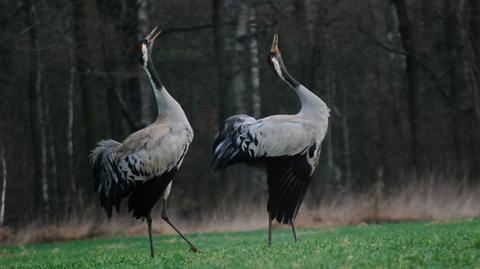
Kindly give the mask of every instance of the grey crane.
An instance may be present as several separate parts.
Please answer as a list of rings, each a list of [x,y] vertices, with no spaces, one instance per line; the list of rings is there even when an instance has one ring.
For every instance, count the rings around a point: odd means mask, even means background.
[[[272,220],[276,220],[282,224],[287,224],[291,226],[295,243],[297,239],[294,222],[319,159],[321,144],[327,132],[329,115],[330,111],[326,104],[317,96],[293,78],[287,70],[278,47],[278,34],[274,34],[272,46],[267,58],[267,62],[273,69],[276,75],[288,85],[297,95],[301,103],[301,111],[294,115],[274,115],[259,119],[244,115],[236,115],[228,117],[221,125],[215,140],[213,150],[214,157],[213,166],[215,170],[224,170],[229,165],[239,163],[250,164],[266,168],[269,198],[267,206],[269,225],[268,244],[271,245],[272,232]]]
[[[100,198],[100,202],[110,220],[112,213],[112,207],[115,207],[118,213],[122,199],[127,198],[129,211],[133,211],[133,216],[138,219],[146,219],[147,223],[150,246],[150,256],[154,257],[154,250],[152,236],[152,225],[151,210],[162,197],[163,204],[161,217],[189,244],[191,251],[197,252],[197,248],[178,230],[168,217],[166,212],[167,201],[175,174],[180,167],[191,142],[193,138],[193,131],[181,106],[168,92],[159,79],[152,60],[152,50],[155,40],[160,33],[156,28],[138,44],[139,61],[146,73],[154,92],[158,109],[158,114],[156,120],[148,126],[128,136],[122,143],[112,140],[106,140],[100,141],[90,155],[94,182],[94,187]]]

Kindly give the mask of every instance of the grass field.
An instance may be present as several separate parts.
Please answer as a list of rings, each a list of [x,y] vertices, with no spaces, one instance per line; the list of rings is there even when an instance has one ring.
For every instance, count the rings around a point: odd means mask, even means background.
[[[299,229],[299,244],[294,244],[289,229],[274,229],[272,249],[266,246],[266,230],[249,232],[194,234],[189,236],[202,252],[197,254],[189,252],[186,244],[177,236],[155,236],[156,257],[152,260],[148,255],[148,241],[147,237],[98,239],[61,243],[52,243],[0,248],[0,268],[7,268],[387,268],[480,268],[480,220],[466,220],[448,223],[406,223],[318,229]]]

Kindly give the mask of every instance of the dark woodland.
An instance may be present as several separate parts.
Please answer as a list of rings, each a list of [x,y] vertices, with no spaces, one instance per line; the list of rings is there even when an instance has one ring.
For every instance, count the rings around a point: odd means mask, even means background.
[[[201,1],[179,0],[80,0],[22,1],[0,0],[0,222],[7,227],[22,227],[34,221],[57,223],[71,216],[88,212],[104,217],[94,190],[88,156],[98,140],[109,138],[121,141],[131,133],[150,124],[156,115],[153,93],[135,54],[135,47],[140,39],[156,26],[163,31],[156,41],[153,55],[158,73],[168,90],[182,106],[195,132],[193,142],[174,181],[169,205],[177,216],[193,220],[216,211],[237,206],[254,206],[264,201],[267,192],[266,177],[261,172],[243,165],[234,166],[223,173],[214,173],[211,167],[213,141],[220,122],[231,114],[244,113],[257,117],[298,112],[299,103],[293,91],[276,77],[266,62],[273,35],[278,32],[283,57],[291,75],[322,98],[331,110],[329,130],[322,146],[320,162],[306,196],[304,206],[314,209],[328,198],[379,191],[386,197],[404,185],[447,182],[461,191],[480,182],[480,0],[280,0],[221,0]],[[122,208],[121,214],[127,214],[127,208]]]

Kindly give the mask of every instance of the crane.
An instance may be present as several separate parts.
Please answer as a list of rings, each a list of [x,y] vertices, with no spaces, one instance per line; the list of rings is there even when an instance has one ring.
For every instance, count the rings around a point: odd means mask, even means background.
[[[112,215],[112,207],[115,207],[118,214],[122,199],[127,198],[129,211],[133,211],[133,217],[147,221],[151,257],[154,257],[151,210],[161,198],[163,203],[161,217],[187,242],[192,252],[197,252],[197,248],[180,232],[167,216],[167,199],[170,193],[173,177],[180,167],[191,142],[193,138],[193,131],[181,106],[168,92],[160,80],[154,66],[152,59],[152,50],[154,43],[160,32],[155,28],[138,45],[139,61],[147,75],[153,90],[157,105],[158,114],[156,120],[148,126],[130,135],[121,143],[110,139],[100,141],[92,152],[90,157],[94,182],[94,187],[100,198],[101,207],[105,210],[109,220]]]
[[[212,167],[217,171],[226,169],[227,166],[238,163],[244,163],[265,168],[267,173],[268,195],[267,207],[269,224],[268,245],[271,246],[272,234],[272,220],[291,226],[295,243],[297,240],[294,222],[319,159],[322,143],[327,131],[330,110],[321,99],[290,75],[283,61],[278,45],[278,34],[275,33],[270,51],[267,58],[267,62],[273,69],[275,74],[291,88],[297,95],[301,103],[301,110],[296,115],[274,115],[259,119],[244,115],[234,115],[226,118],[220,127],[215,139],[213,149],[214,158]]]

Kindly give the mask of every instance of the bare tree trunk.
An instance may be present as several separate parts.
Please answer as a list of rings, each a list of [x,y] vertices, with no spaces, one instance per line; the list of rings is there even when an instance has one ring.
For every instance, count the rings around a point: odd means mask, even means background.
[[[475,120],[475,131],[470,133],[476,134],[473,138],[475,142],[473,148],[474,152],[474,156],[473,163],[480,163],[480,92],[480,19],[480,1],[476,0],[469,0],[469,6],[468,6],[470,13],[469,22],[468,22],[470,30],[468,37],[470,42],[471,56],[473,74],[474,88],[474,96],[473,100],[474,104]],[[475,174],[471,175],[475,177],[480,177],[480,168],[478,165],[474,165],[473,172]]]
[[[45,120],[46,136],[47,158],[47,165],[50,169],[50,173],[47,172],[47,175],[51,184],[51,188],[47,188],[50,194],[53,194],[50,204],[51,204],[52,210],[55,213],[58,208],[59,202],[60,201],[59,197],[60,191],[58,183],[57,170],[56,147],[52,124],[51,109],[51,103],[45,102],[44,106],[45,108]],[[43,94],[45,97],[45,92]]]
[[[450,89],[458,109],[465,110],[470,108],[473,94],[471,91],[472,89],[467,81],[468,77],[466,53],[466,37],[464,29],[462,29],[463,24],[460,16],[463,14],[463,6],[454,1],[444,0],[445,26],[445,43],[447,48],[450,79]]]
[[[329,173],[329,178],[334,181],[338,181],[338,172],[334,162],[334,150],[332,130],[332,121],[330,118],[329,123],[328,131],[326,136],[327,152],[327,162]],[[327,91],[327,103],[331,108],[334,106],[334,102],[335,98],[334,97],[336,89],[336,79],[335,68],[331,62],[326,71],[327,75],[326,79]],[[326,40],[329,40],[328,36]],[[326,41],[329,42],[331,41]]]
[[[235,35],[233,41],[233,51],[231,64],[232,66],[232,88],[233,114],[244,114],[248,113],[247,101],[247,95],[250,77],[249,76],[250,67],[249,48],[248,50],[249,40],[248,32],[249,24],[249,7],[248,0],[242,0],[234,4],[232,0],[231,2],[226,4],[238,11],[233,14],[231,11],[226,13],[230,20],[236,20],[236,24]],[[252,179],[252,172],[249,170],[239,168],[241,167],[236,167],[231,173],[240,179],[236,183],[234,189],[239,198],[247,200],[250,199],[249,184],[250,182],[246,179]]]
[[[249,41],[250,59],[251,92],[252,106],[252,113],[253,117],[258,118],[261,113],[261,102],[259,89],[260,85],[259,60],[258,44],[257,40],[257,36],[256,13],[255,8],[252,3],[249,8],[249,31],[250,43]]]
[[[464,11],[464,1],[459,2],[444,0],[445,26],[445,40],[448,56],[448,73],[450,76],[450,91],[456,107],[454,113],[454,132],[456,144],[456,158],[459,171],[469,174],[475,165],[471,160],[475,158],[475,142],[470,132],[477,126],[475,110],[475,91],[474,87],[475,77],[471,71],[469,62],[474,60],[467,56],[467,49],[470,42],[468,41],[462,18]]]
[[[149,123],[154,120],[155,106],[151,88],[146,79],[141,79],[139,80],[141,95],[141,121],[145,123]],[[147,35],[150,32],[149,25],[147,0],[138,0],[138,6],[137,17],[138,15],[139,40]],[[137,68],[138,77],[143,78],[144,75],[141,69]]]
[[[218,91],[218,105],[219,103],[218,118],[219,122],[223,121],[226,116],[230,114],[231,111],[229,105],[231,96],[229,87],[231,76],[231,72],[229,64],[230,63],[227,51],[227,33],[225,17],[225,0],[213,0],[213,13],[214,35],[215,50],[217,66],[217,75],[218,83],[217,87]]]
[[[460,42],[461,42],[459,34],[456,30],[457,22],[456,17],[457,7],[455,1],[444,0],[444,14],[445,18],[444,21],[445,41],[447,53],[446,57],[448,62],[447,66],[450,82],[449,89],[450,87],[450,92],[454,98],[456,104],[459,98],[458,92],[464,90],[461,88],[456,87],[462,87],[465,85],[461,85],[460,74],[463,73],[460,69],[458,57],[462,55],[458,55]],[[455,167],[458,168],[464,155],[462,148],[463,142],[461,138],[461,122],[461,115],[459,115],[458,111],[454,111],[453,119],[453,130],[455,149]]]
[[[66,4],[68,7],[68,11],[69,15],[66,21],[67,24],[66,27],[69,34],[67,37],[68,46],[69,72],[67,95],[67,128],[66,133],[67,141],[68,173],[67,175],[69,182],[71,194],[77,194],[77,188],[75,180],[74,165],[74,139],[75,103],[76,77],[75,52],[74,38],[73,33],[74,32],[73,25],[73,5],[71,0],[66,0]]]
[[[243,0],[238,5],[238,9],[237,24],[235,36],[234,55],[234,59],[232,60],[234,77],[232,86],[233,90],[233,96],[235,107],[234,113],[250,113],[255,117],[260,116],[261,103],[259,89],[260,80],[259,76],[258,57],[258,46],[256,34],[256,20],[255,9],[252,1]]]
[[[298,28],[297,29],[300,37],[298,43],[300,47],[300,51],[302,51],[302,55],[300,59],[301,71],[302,75],[300,80],[308,87],[312,89],[314,88],[314,75],[315,71],[314,58],[315,60],[313,46],[314,42],[313,31],[313,18],[312,14],[313,10],[312,1],[310,0],[295,0],[295,11]]]
[[[1,145],[0,143],[0,167],[2,183],[2,187],[0,197],[0,226],[3,226],[5,222],[5,211],[6,197],[7,177],[7,167],[3,145],[3,141]]]
[[[217,86],[216,84],[218,95],[217,103],[218,109],[217,113],[218,117],[217,120],[219,124],[232,112],[230,105],[231,99],[230,81],[232,77],[230,66],[229,54],[227,50],[228,37],[227,33],[225,5],[225,0],[213,0],[212,7],[212,18],[214,29],[214,40],[217,74]],[[213,182],[217,187],[217,191],[220,192],[226,188],[225,172],[222,172],[220,176]]]
[[[398,70],[404,67],[399,67],[397,63],[402,62],[403,56],[390,50],[389,54],[388,73],[386,78],[387,80],[388,90],[391,94],[392,98],[392,104],[388,109],[392,115],[389,121],[392,124],[389,126],[401,126],[401,122],[403,122],[403,114],[400,109],[403,102],[399,99],[404,88],[397,86],[398,82],[403,76],[399,74]],[[393,163],[396,167],[395,170],[400,171],[404,170],[412,165],[411,158],[410,148],[398,145],[408,145],[409,141],[408,136],[409,138],[408,130],[404,128],[399,128],[394,131],[390,130],[390,141],[395,137],[396,138],[394,143],[390,142],[390,143],[394,151],[399,153],[392,159]],[[386,40],[391,44],[396,44],[401,41],[398,38],[399,22],[395,6],[391,2],[387,8],[387,17]],[[389,172],[387,167],[386,171]]]
[[[419,126],[418,113],[418,102],[417,98],[419,83],[417,80],[416,73],[418,73],[418,69],[415,65],[413,56],[416,55],[416,48],[414,42],[412,28],[412,24],[408,16],[407,6],[406,5],[405,0],[393,0],[396,9],[399,25],[399,31],[404,49],[406,53],[406,73],[408,89],[409,115],[410,130],[411,136],[410,140],[411,156],[411,160],[414,170],[414,174],[419,168],[418,147],[419,143],[418,124]]]
[[[470,42],[473,56],[472,58],[473,62],[473,66],[476,84],[475,91],[475,95],[474,102],[477,120],[480,119],[480,91],[479,87],[480,79],[480,23],[479,19],[480,13],[480,1],[476,0],[469,0],[470,19],[469,23],[470,29]]]
[[[104,134],[104,130],[101,123],[101,116],[99,103],[97,99],[98,94],[97,90],[98,86],[94,85],[90,73],[92,71],[89,61],[89,57],[92,57],[88,44],[87,31],[96,30],[87,23],[88,18],[87,11],[95,11],[96,9],[94,0],[72,0],[73,6],[73,13],[74,21],[73,26],[74,30],[75,58],[75,65],[78,75],[78,87],[82,95],[82,105],[84,116],[84,122],[86,134],[87,147],[91,149]],[[91,32],[89,34],[93,35]]]
[[[41,149],[41,172],[42,194],[42,199],[46,210],[49,211],[50,210],[49,199],[50,201],[49,192],[48,174],[47,161],[47,137],[46,124],[44,110],[45,103],[44,102],[44,97],[42,87],[42,71],[43,67],[40,61],[38,61],[37,70],[37,79],[35,89],[37,95],[36,99],[38,100],[37,113],[37,124],[39,125],[40,137],[39,137]],[[40,59],[39,54],[37,59]],[[38,39],[37,44],[38,46]]]
[[[245,1],[240,1],[239,6],[239,10],[237,20],[237,24],[235,36],[234,55],[232,63],[234,75],[232,85],[234,104],[234,113],[246,113],[246,104],[247,80],[247,75],[249,68],[247,68],[249,63],[248,58],[248,51],[246,47],[248,43],[248,31],[249,7]]]
[[[75,99],[75,84],[76,70],[74,62],[74,55],[73,46],[69,50],[70,69],[69,72],[69,80],[67,96],[67,133],[67,145],[68,167],[68,179],[70,183],[70,189],[73,195],[77,192],[77,188],[75,179],[74,166],[74,131],[75,111],[74,107]]]
[[[346,88],[345,85],[341,85],[343,91],[342,96],[343,94],[342,111],[342,120],[343,138],[345,166],[345,175],[346,173],[345,179],[348,184],[352,183],[351,182],[351,163],[350,144],[348,120],[348,93]]]
[[[38,34],[37,30],[40,23],[35,2],[26,1],[26,22],[30,27],[29,31],[30,39],[30,55],[29,88],[30,110],[30,120],[32,128],[32,142],[34,149],[34,155],[36,166],[35,180],[40,182],[40,191],[41,189],[40,200],[44,210],[49,210],[49,199],[47,175],[47,156],[46,133],[44,113],[44,101],[42,89],[42,70],[43,68],[40,56],[40,51]]]
[[[138,63],[133,61],[126,61],[127,57],[121,56],[119,54],[120,59],[126,59],[120,62],[120,66],[118,66],[127,76],[121,76],[122,80],[122,93],[126,95],[130,109],[129,112],[133,116],[135,124],[131,129],[130,132],[136,131],[146,126],[149,123],[143,121],[143,99],[145,98],[143,91],[147,89],[146,87],[142,88],[140,83],[139,76],[141,71],[138,67]],[[130,53],[135,53],[131,51],[132,44],[136,44],[138,41],[137,37],[139,24],[138,25],[140,1],[136,0],[120,0],[122,13],[120,18],[122,23],[118,25],[123,29],[122,36],[123,44],[122,51],[130,51]],[[148,97],[152,94],[150,90]]]

